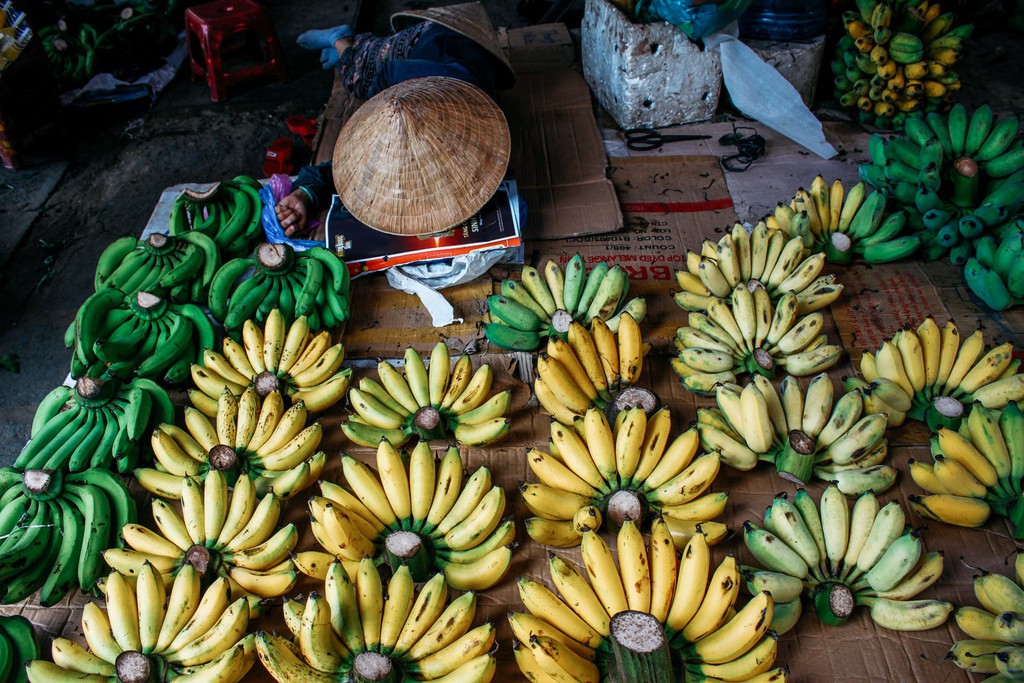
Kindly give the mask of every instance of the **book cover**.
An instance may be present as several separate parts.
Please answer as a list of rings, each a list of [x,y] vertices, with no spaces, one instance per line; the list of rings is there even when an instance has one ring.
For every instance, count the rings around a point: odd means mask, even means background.
[[[327,216],[325,230],[327,246],[345,260],[353,277],[395,266],[452,257],[483,249],[522,247],[518,191],[514,180],[504,180],[495,194],[474,216],[446,231],[425,236],[407,236],[390,234],[373,229],[354,218],[342,205],[338,196],[334,196]]]

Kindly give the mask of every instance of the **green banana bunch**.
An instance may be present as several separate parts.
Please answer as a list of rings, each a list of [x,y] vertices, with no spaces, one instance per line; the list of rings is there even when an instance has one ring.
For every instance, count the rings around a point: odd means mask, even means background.
[[[818,503],[803,489],[798,490],[791,501],[785,494],[778,494],[764,512],[763,527],[748,521],[743,528],[743,542],[761,567],[746,566],[741,569],[750,593],[770,592],[780,609],[770,628],[781,634],[792,628],[800,618],[802,594],[809,598],[820,621],[835,627],[850,618],[858,605],[868,607],[873,621],[882,628],[904,631],[928,630],[944,623],[954,608],[950,603],[932,599],[913,599],[937,580],[944,569],[942,552],[925,552],[921,539],[923,529],[905,530],[905,513],[896,500],[883,505],[871,491],[861,494],[850,509],[846,497],[835,484],[826,487]]]
[[[495,627],[490,622],[471,628],[476,615],[476,594],[470,591],[447,603],[448,587],[443,574],[437,573],[417,591],[408,568],[400,566],[386,583],[372,560],[366,558],[351,575],[339,561],[328,566],[322,589],[311,591],[305,601],[289,600],[284,605],[284,619],[294,641],[263,632],[256,635],[257,653],[267,671],[278,683],[300,683],[306,681],[405,680],[430,680],[490,683],[497,667],[493,650]]]
[[[1020,258],[1024,250],[1024,216],[1006,224],[1001,232],[999,241],[994,235],[985,235],[974,241],[974,256],[968,260],[964,268],[964,280],[972,291],[989,308],[998,312],[1024,303],[1024,258]]]
[[[227,181],[219,181],[203,192],[187,188],[175,199],[170,213],[169,234],[173,236],[182,236],[191,231],[201,232],[213,240],[225,261],[250,254],[253,248],[265,239],[262,224],[262,201],[258,194],[262,186],[259,181],[251,177],[242,175]]]
[[[911,507],[923,517],[959,526],[977,527],[986,523],[992,514],[1007,517],[1013,526],[1013,538],[1024,539],[1024,499],[1020,480],[1024,474],[1024,414],[1015,402],[1010,402],[1001,412],[976,403],[957,431],[942,427],[931,438],[932,464],[910,460],[910,475],[927,495],[910,497]]]
[[[152,509],[155,531],[141,524],[127,524],[120,528],[126,547],[107,550],[103,555],[105,562],[113,569],[127,576],[138,576],[144,566],[150,565],[168,581],[186,565],[193,567],[206,585],[221,577],[227,582],[231,601],[246,597],[254,617],[259,614],[258,600],[283,596],[294,588],[298,575],[290,555],[298,540],[298,532],[294,524],[279,525],[282,500],[270,492],[258,497],[256,486],[249,477],[239,477],[230,491],[225,473],[213,469],[200,481],[188,476],[181,478],[181,514],[163,500],[153,499]]]
[[[958,606],[954,615],[957,625],[969,638],[954,642],[945,658],[968,672],[990,675],[983,681],[1024,681],[1024,650],[1021,646],[1020,632],[1024,622],[1021,616],[1024,610],[1024,560],[1018,552],[1015,564],[1015,575],[1010,577],[985,571],[974,577],[973,587],[979,606],[969,605]]]
[[[801,237],[807,253],[822,253],[830,263],[849,264],[855,257],[872,264],[886,263],[906,258],[916,252],[922,241],[917,235],[903,234],[907,216],[903,210],[886,214],[887,196],[878,190],[868,195],[865,183],[860,182],[847,191],[840,180],[834,181],[830,187],[820,174],[813,180],[809,192],[801,187],[790,204],[780,203],[766,220],[768,227],[781,230],[790,237]]]
[[[238,397],[251,384],[262,397],[277,391],[288,396],[292,404],[302,401],[310,413],[320,413],[344,398],[349,386],[352,370],[341,366],[346,356],[342,342],[332,344],[334,335],[328,330],[312,333],[307,316],[300,316],[288,326],[279,308],[270,310],[262,329],[251,319],[244,321],[240,343],[229,337],[224,337],[221,354],[209,348],[203,352],[199,364],[191,366],[191,376],[196,388],[189,391],[189,397],[194,406],[210,418],[216,417],[219,397],[226,389]]]
[[[87,647],[60,636],[52,642],[52,662],[38,658],[27,665],[28,683],[58,683],[62,681],[109,681],[142,683],[153,680],[186,680],[198,683],[236,683],[244,678],[255,660],[254,635],[246,635],[250,624],[249,610],[244,597],[231,602],[226,582],[222,579],[203,589],[198,573],[189,564],[173,578],[163,579],[151,564],[145,564],[133,579],[113,571],[104,581],[105,609],[92,602],[86,603],[82,611],[82,629]]]
[[[94,278],[94,288],[99,291],[107,286],[128,294],[144,291],[160,295],[177,303],[205,303],[209,286],[221,262],[220,251],[212,239],[200,232],[189,231],[176,236],[154,233],[145,239],[139,240],[132,236],[122,237],[110,244],[99,257]]]
[[[831,66],[835,96],[843,107],[858,110],[860,123],[883,129],[902,130],[907,120],[917,111],[931,112],[945,110],[954,92],[961,88],[960,76],[951,69],[960,60],[964,43],[973,32],[973,25],[954,26],[954,13],[943,13],[938,1],[907,2],[888,0],[856,0],[856,11],[845,11],[842,16],[845,32],[839,40]]]
[[[809,225],[809,211],[807,215],[792,216],[792,231],[788,222],[785,230],[777,219],[770,216],[750,230],[738,223],[716,243],[709,240],[703,242],[700,253],[688,251],[686,257],[686,270],[676,270],[676,282],[680,290],[672,295],[679,306],[688,311],[706,311],[712,296],[729,300],[736,286],[744,284],[749,288],[764,287],[773,303],[790,291],[798,297],[800,315],[825,308],[839,297],[843,288],[832,275],[821,275],[825,259],[816,256],[806,257],[812,250],[809,245],[796,241],[798,224]]]
[[[71,377],[99,377],[128,379],[133,376],[159,379],[168,384],[180,384],[188,379],[191,365],[202,357],[203,350],[211,348],[215,342],[215,332],[212,323],[202,309],[191,303],[175,304],[145,290],[126,295],[115,289],[100,289],[83,303],[65,334],[65,344],[72,350]]]
[[[295,561],[301,571],[319,579],[324,579],[332,562],[338,560],[353,574],[364,557],[389,564],[393,571],[405,566],[416,583],[426,581],[436,573],[442,571],[449,586],[466,591],[489,590],[503,579],[510,568],[515,536],[515,520],[507,514],[504,489],[493,482],[489,468],[481,467],[464,479],[463,463],[457,447],[449,447],[440,461],[436,462],[428,441],[420,441],[410,453],[400,452],[385,439],[377,448],[376,471],[350,456],[342,456],[345,486],[321,481],[321,496],[311,497],[308,504],[313,535],[326,552],[299,553]]]
[[[262,398],[251,384],[237,398],[226,388],[218,398],[218,409],[213,419],[191,406],[184,408],[184,429],[173,422],[161,423],[151,431],[150,443],[155,459],[154,468],[142,467],[133,471],[142,487],[159,497],[174,500],[182,499],[182,477],[194,477],[202,481],[210,471],[222,471],[233,485],[238,478],[253,479],[256,494],[262,496],[272,492],[282,499],[291,497],[317,480],[322,472],[326,459],[325,452],[318,450],[322,436],[321,422],[308,422],[305,404],[300,400],[286,410],[280,392],[275,391]]]
[[[613,680],[658,683],[669,681],[788,681],[787,667],[773,668],[777,651],[777,635],[768,630],[774,616],[774,599],[763,591],[741,606],[739,600],[740,574],[732,554],[715,566],[703,534],[694,534],[678,557],[667,523],[656,518],[647,544],[634,521],[626,519],[615,536],[617,559],[599,533],[585,530],[581,546],[583,569],[552,553],[548,556],[551,582],[558,594],[543,584],[523,576],[517,583],[526,611],[507,614],[514,638],[512,645],[517,665],[529,681],[590,681]]]
[[[379,382],[368,377],[361,379],[357,387],[348,388],[348,398],[353,412],[341,426],[346,438],[360,445],[375,448],[383,438],[399,448],[414,434],[425,440],[451,438],[466,446],[480,446],[494,443],[508,435],[512,421],[506,416],[511,402],[511,390],[491,394],[493,370],[489,364],[481,364],[474,370],[470,356],[462,355],[452,366],[447,345],[442,341],[433,346],[428,364],[415,348],[409,347],[404,352],[404,372],[400,372],[388,361],[382,360],[377,364]]]
[[[45,607],[56,604],[75,588],[90,592],[99,578],[107,572],[100,553],[123,544],[119,529],[137,519],[135,503],[122,480],[108,470],[100,468],[74,473],[61,469],[20,469],[16,467],[0,467],[0,553],[0,577],[4,584],[3,602],[7,604],[23,601],[38,590],[38,603]]]
[[[798,484],[806,484],[813,478],[835,483],[845,495],[856,496],[868,491],[885,492],[895,483],[896,470],[885,463],[888,455],[888,443],[885,437],[887,414],[866,412],[861,390],[855,389],[835,398],[831,379],[824,372],[812,378],[805,392],[796,377],[786,376],[778,389],[765,377],[756,374],[744,388],[732,383],[721,383],[715,390],[717,410],[703,409],[697,414],[701,445],[708,451],[718,451],[724,463],[739,470],[750,470],[760,461],[772,462],[780,476]]]
[[[781,365],[789,375],[802,376],[816,374],[834,365],[842,354],[842,346],[828,344],[828,337],[821,333],[824,322],[823,313],[815,312],[800,317],[798,296],[788,291],[773,305],[764,287],[749,288],[742,284],[734,288],[731,304],[717,297],[711,298],[706,314],[693,312],[688,314],[688,326],[677,329],[676,347],[679,353],[672,361],[672,366],[686,388],[699,395],[710,395],[720,382],[735,382],[738,376],[749,373],[772,377]]]
[[[526,531],[536,541],[547,546],[566,547],[578,545],[585,530],[599,530],[606,519],[614,529],[630,518],[640,525],[651,519],[663,518],[676,545],[681,549],[694,534],[703,534],[712,545],[723,539],[728,531],[724,524],[713,520],[724,512],[729,499],[728,492],[707,492],[720,470],[721,454],[712,451],[698,456],[699,436],[693,427],[670,439],[671,417],[668,408],[661,408],[648,417],[641,406],[620,412],[612,424],[601,410],[593,406],[571,426],[552,420],[548,453],[534,448],[527,453],[527,461],[538,482],[520,483],[520,491],[527,507],[535,516],[525,520]]]
[[[331,251],[319,246],[297,253],[290,245],[265,242],[260,244],[253,257],[237,257],[226,262],[216,273],[210,286],[208,302],[211,315],[233,336],[237,337],[245,321],[251,319],[263,324],[272,309],[278,308],[288,323],[306,315],[311,330],[335,329],[348,319],[350,286],[349,274],[346,264]],[[251,270],[251,275],[242,277]]]
[[[1012,402],[1024,400],[1024,375],[1016,374],[1021,360],[1013,358],[1015,348],[1008,342],[987,350],[982,330],[978,329],[965,339],[953,320],[949,320],[941,329],[930,315],[916,329],[909,325],[897,332],[876,351],[861,353],[860,372],[864,382],[875,383],[880,377],[888,381],[884,386],[878,385],[872,394],[871,409],[889,413],[891,424],[901,424],[904,417],[924,422],[934,431],[942,427],[957,429],[972,406],[980,404],[987,408],[1001,408]],[[899,419],[892,420],[893,411],[900,415]]]
[[[546,262],[543,272],[530,266],[523,267],[520,280],[505,279],[501,282],[500,293],[487,297],[490,321],[483,326],[485,336],[498,347],[511,350],[530,351],[538,349],[546,337],[555,336],[565,339],[572,320],[588,326],[595,317],[604,320],[613,331],[617,330],[620,312],[627,311],[639,322],[646,315],[646,304],[643,298],[626,299],[629,286],[628,274],[619,266],[609,267],[606,261],[599,262],[588,272],[583,258],[578,252],[566,264],[564,270],[554,258]]]
[[[77,26],[71,25],[66,19],[61,19],[56,24],[40,27],[37,32],[45,55],[50,66],[53,77],[65,87],[71,89],[82,85],[96,74],[96,51],[97,33],[91,25],[83,23]]]
[[[48,393],[37,407],[33,420],[29,440],[15,459],[14,466],[22,470],[68,470],[78,472],[100,468],[126,473],[136,466],[140,456],[139,440],[156,425],[174,419],[174,407],[166,391],[151,380],[139,377],[127,382],[79,377],[74,387],[60,386]]]
[[[870,161],[859,168],[861,178],[896,200],[907,212],[907,222],[922,239],[925,259],[933,260],[948,255],[954,264],[963,266],[979,247],[978,240],[987,235],[1002,232],[1004,226],[1018,217],[1024,209],[1024,140],[1019,135],[1019,123],[1016,116],[998,118],[987,103],[970,112],[959,102],[945,116],[935,112],[908,118],[903,135],[886,141],[876,134],[869,142]]]
[[[39,649],[34,629],[32,625],[24,616],[0,616],[0,681],[15,683],[21,683],[27,680],[24,671],[28,662],[39,657]]]

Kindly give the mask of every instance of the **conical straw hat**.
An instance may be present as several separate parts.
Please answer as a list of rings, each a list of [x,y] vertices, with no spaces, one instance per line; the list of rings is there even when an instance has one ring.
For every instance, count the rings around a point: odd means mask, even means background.
[[[500,67],[496,73],[497,86],[501,89],[510,88],[515,82],[515,73],[504,51],[498,41],[496,32],[483,4],[479,1],[419,10],[407,10],[393,14],[391,20],[392,27],[398,30],[418,21],[429,20],[447,27],[473,40],[498,60]]]
[[[333,156],[333,175],[336,189],[345,207],[361,222],[383,232],[407,235],[425,235],[445,230],[471,217],[493,196],[504,176],[510,155],[510,135],[505,116],[485,92],[467,82],[445,77],[428,77],[405,81],[383,90],[363,104],[346,123],[338,137]]]

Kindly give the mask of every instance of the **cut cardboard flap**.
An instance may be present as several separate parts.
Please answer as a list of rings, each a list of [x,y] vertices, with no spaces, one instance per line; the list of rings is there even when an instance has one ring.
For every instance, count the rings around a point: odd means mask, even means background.
[[[569,67],[565,61],[563,30],[547,25],[508,31],[507,36],[512,49],[521,45],[521,54],[528,54],[536,45],[542,54],[552,53],[555,57],[544,70],[535,70],[545,62],[538,60],[517,73],[517,83],[513,89],[499,93],[499,104],[507,116],[512,137],[511,173],[516,177],[521,195],[526,202],[528,212],[523,236],[528,239],[555,239],[572,236],[610,232],[622,227],[622,216],[612,183],[606,176],[608,161],[594,114],[589,88],[578,71]]]

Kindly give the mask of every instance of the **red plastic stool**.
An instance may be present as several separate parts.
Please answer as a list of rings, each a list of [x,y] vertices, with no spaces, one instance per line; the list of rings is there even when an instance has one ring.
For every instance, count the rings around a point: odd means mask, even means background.
[[[217,0],[212,2],[187,8],[185,12],[185,20],[192,77],[200,76],[206,80],[214,101],[226,100],[228,87],[242,81],[276,74],[279,81],[287,81],[287,70],[277,34],[268,14],[262,6],[251,0]],[[229,66],[236,66],[235,70],[225,72],[225,58],[230,59]],[[245,60],[243,52],[259,58]]]

